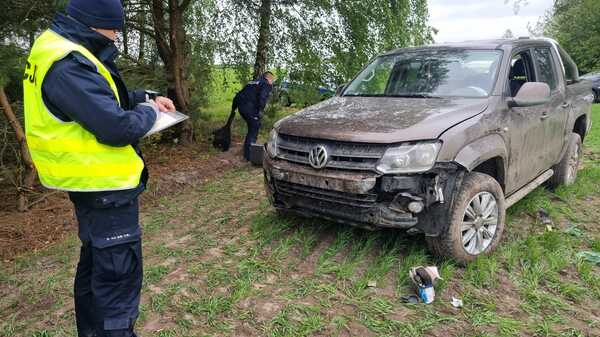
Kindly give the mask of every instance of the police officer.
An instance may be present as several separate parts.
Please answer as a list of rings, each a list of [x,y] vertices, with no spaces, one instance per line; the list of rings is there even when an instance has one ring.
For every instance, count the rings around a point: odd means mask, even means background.
[[[42,184],[48,188],[67,191],[74,206],[79,225],[79,237],[82,243],[74,284],[76,320],[79,336],[95,336],[128,337],[135,336],[133,329],[138,313],[142,276],[141,232],[138,220],[138,197],[146,186],[148,175],[137,143],[151,128],[155,122],[158,111],[174,111],[173,102],[163,97],[154,97],[142,90],[128,91],[114,63],[117,52],[114,42],[117,31],[122,29],[124,15],[121,0],[70,0],[65,14],[57,14],[50,29],[37,38],[27,62],[24,78],[24,97],[27,142]]]
[[[256,142],[260,128],[263,112],[273,88],[273,82],[275,78],[274,74],[270,72],[265,72],[258,80],[249,82],[241,91],[237,93],[234,99],[232,111],[239,109],[240,114],[247,124],[247,133],[244,144],[243,155],[246,160],[250,160],[250,149],[252,144]]]

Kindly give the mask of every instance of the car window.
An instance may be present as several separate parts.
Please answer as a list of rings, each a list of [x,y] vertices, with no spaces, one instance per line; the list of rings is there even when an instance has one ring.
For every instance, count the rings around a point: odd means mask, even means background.
[[[535,82],[535,77],[532,64],[530,55],[528,51],[525,51],[514,55],[511,59],[511,68],[509,74],[509,85],[512,98],[515,97],[523,85],[528,82]]]
[[[562,62],[563,68],[563,72],[567,83],[576,83],[579,79],[579,72],[577,66],[573,60],[569,55],[560,45],[556,45]]]
[[[473,50],[449,49],[445,50],[417,51],[383,56],[378,58],[361,72],[349,85],[343,96],[367,96],[412,97],[425,98],[432,97],[460,97],[479,98],[489,96],[493,88],[501,55],[501,51],[493,50]]]
[[[536,62],[538,70],[538,81],[543,82],[548,84],[552,90],[556,89],[557,85],[556,73],[554,69],[553,57],[549,48],[534,48],[534,58]]]

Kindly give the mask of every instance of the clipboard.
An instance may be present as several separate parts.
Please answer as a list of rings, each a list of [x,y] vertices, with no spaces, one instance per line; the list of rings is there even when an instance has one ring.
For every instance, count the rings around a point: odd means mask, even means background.
[[[173,112],[158,112],[156,121],[152,128],[146,133],[143,138],[147,137],[160,132],[166,129],[182,122],[190,118],[188,116],[177,111]]]

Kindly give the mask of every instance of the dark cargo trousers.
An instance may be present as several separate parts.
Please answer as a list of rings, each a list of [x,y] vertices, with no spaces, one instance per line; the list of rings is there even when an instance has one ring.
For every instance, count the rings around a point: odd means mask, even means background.
[[[133,330],[135,322],[139,314],[138,310],[143,276],[141,238],[139,224],[138,202],[137,198],[128,204],[117,207],[98,208],[74,201],[79,227],[79,234],[82,244],[74,285],[75,310],[78,335],[82,337],[129,337],[136,336]]]
[[[245,121],[247,125],[247,134],[244,142],[243,151],[243,155],[245,159],[249,161],[250,157],[251,145],[256,143],[261,125],[260,117],[258,113],[253,111],[248,111],[240,107],[240,114]]]

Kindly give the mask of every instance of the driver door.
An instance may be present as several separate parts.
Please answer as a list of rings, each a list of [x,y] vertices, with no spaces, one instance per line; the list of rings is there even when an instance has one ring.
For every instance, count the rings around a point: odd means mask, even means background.
[[[536,75],[538,81],[548,84],[551,90],[551,98],[550,102],[542,106],[544,114],[541,117],[540,122],[545,130],[544,151],[545,151],[543,160],[545,169],[549,168],[560,161],[565,139],[569,139],[566,135],[566,131],[567,118],[571,109],[571,102],[566,96],[564,82],[559,80],[557,66],[553,52],[549,47],[536,47],[533,51],[534,60],[536,64]]]
[[[545,168],[546,162],[544,146],[545,136],[544,124],[540,121],[546,109],[545,105],[531,107],[514,107],[508,109],[505,137],[509,148],[509,162],[507,176],[507,194],[513,193],[539,176]],[[532,53],[528,48],[514,54],[511,60],[511,66],[506,93],[506,97],[515,97],[524,83],[536,81],[535,65],[532,58]]]

